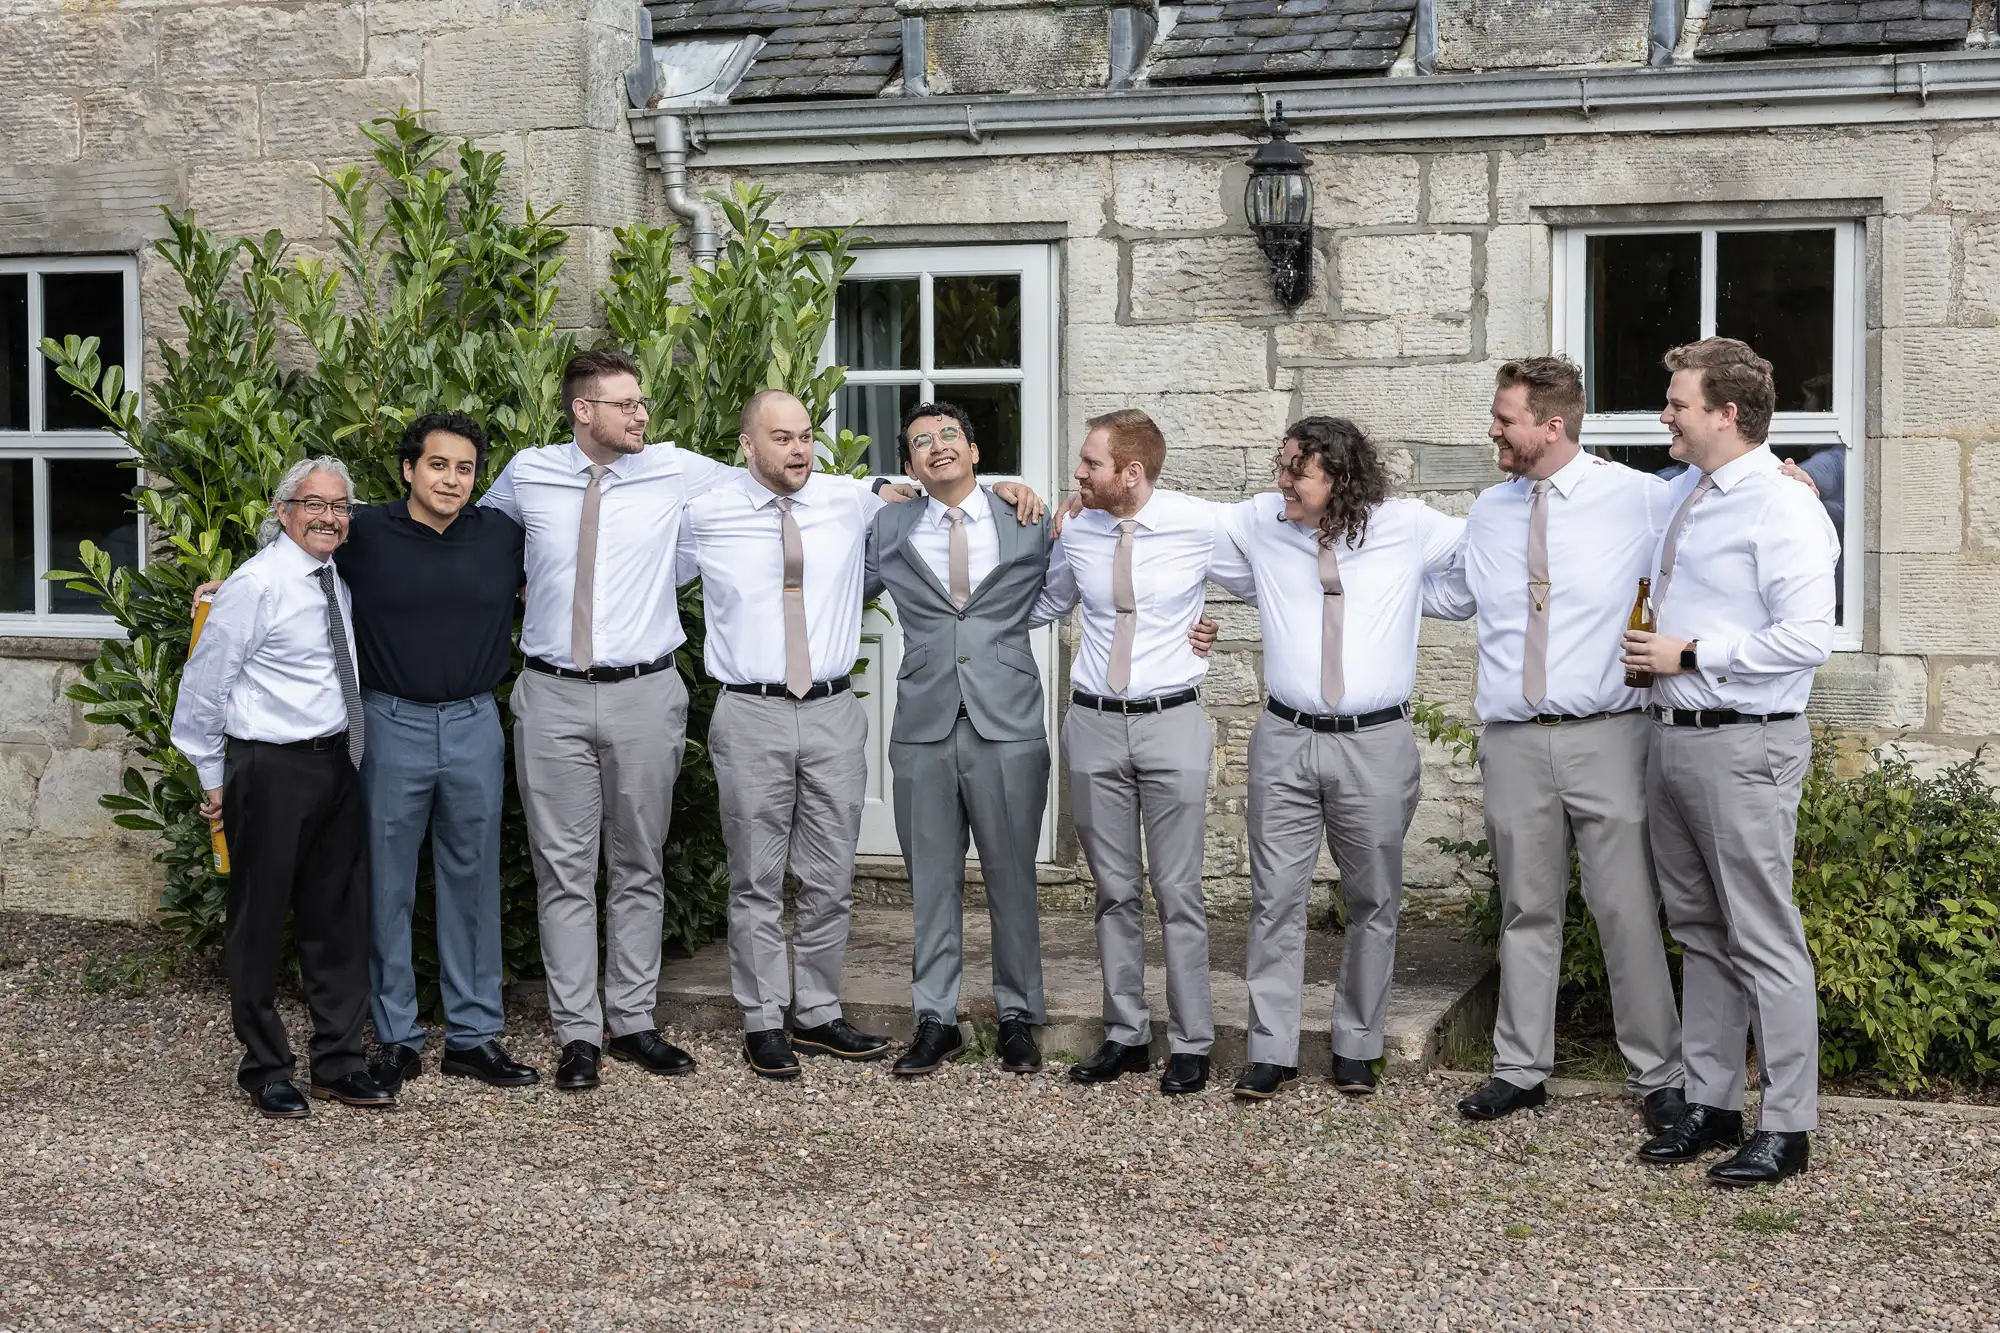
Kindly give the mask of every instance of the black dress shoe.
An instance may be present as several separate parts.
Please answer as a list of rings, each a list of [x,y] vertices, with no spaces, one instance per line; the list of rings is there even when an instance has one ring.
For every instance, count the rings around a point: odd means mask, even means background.
[[[405,1045],[393,1044],[379,1047],[375,1058],[367,1067],[368,1076],[376,1083],[393,1091],[398,1090],[403,1082],[419,1077],[422,1072],[421,1058],[418,1049]]]
[[[965,1049],[961,1029],[955,1024],[948,1025],[933,1017],[925,1017],[920,1021],[912,1043],[892,1066],[892,1073],[899,1076],[912,1076],[930,1074],[946,1061],[956,1058]]]
[[[1669,1087],[1655,1090],[1644,1097],[1642,1103],[1644,1117],[1648,1130],[1655,1135],[1662,1135],[1672,1130],[1688,1107],[1682,1089]]]
[[[1808,1171],[1809,1143],[1806,1132],[1757,1131],[1733,1157],[1712,1166],[1707,1173],[1707,1178],[1719,1185],[1738,1187],[1777,1183],[1791,1176]]]
[[[562,1049],[555,1077],[555,1086],[560,1090],[572,1091],[587,1090],[597,1087],[600,1080],[599,1069],[600,1051],[596,1045],[582,1040],[568,1042]]]
[[[775,1080],[789,1080],[799,1077],[800,1065],[782,1028],[745,1033],[744,1044],[745,1058],[753,1072],[760,1077]]]
[[[309,1115],[309,1104],[290,1080],[280,1078],[253,1090],[245,1089],[245,1093],[254,1103],[260,1115],[272,1119],[303,1118]]]
[[[793,1047],[806,1052],[828,1054],[843,1059],[858,1061],[877,1060],[887,1053],[890,1043],[887,1037],[860,1031],[843,1018],[836,1018],[828,1023],[809,1027],[794,1027],[790,1039]]]
[[[1298,1075],[1297,1067],[1258,1062],[1248,1064],[1232,1090],[1237,1098],[1249,1100],[1269,1100],[1279,1091],[1296,1083]]]
[[[1332,1080],[1336,1088],[1343,1093],[1354,1096],[1372,1095],[1377,1087],[1377,1076],[1373,1061],[1349,1059],[1335,1055],[1333,1063]]]
[[[1459,1101],[1456,1107],[1465,1118],[1476,1121],[1493,1121],[1519,1111],[1544,1105],[1547,1099],[1545,1084],[1539,1083],[1529,1088],[1522,1088],[1504,1079],[1495,1078]]]
[[[463,1050],[446,1050],[439,1064],[440,1072],[445,1075],[474,1078],[490,1086],[509,1088],[530,1086],[540,1081],[538,1073],[534,1068],[515,1062],[497,1040],[490,1039],[481,1045]]]
[[[1738,1145],[1743,1137],[1741,1112],[1690,1103],[1673,1128],[1642,1145],[1636,1152],[1642,1160],[1659,1164],[1675,1164],[1693,1160],[1713,1147]]]
[[[607,1045],[608,1053],[614,1058],[639,1065],[648,1072],[661,1075],[681,1075],[692,1071],[697,1063],[690,1054],[662,1039],[655,1029],[610,1038]]]
[[[311,1085],[311,1096],[324,1100],[336,1100],[350,1106],[374,1108],[393,1107],[397,1100],[394,1091],[376,1082],[366,1072],[358,1070],[323,1083],[315,1078]]]
[[[1088,1058],[1072,1066],[1069,1071],[1069,1080],[1081,1084],[1101,1084],[1110,1082],[1129,1072],[1143,1072],[1151,1067],[1149,1047],[1144,1045],[1129,1045],[1107,1040]]]
[[[1041,1068],[1042,1060],[1031,1026],[1024,1018],[1003,1018],[998,1025],[997,1049],[1003,1071],[1023,1074],[1036,1072]]]
[[[1198,1093],[1206,1087],[1210,1071],[1209,1056],[1184,1053],[1175,1053],[1170,1055],[1160,1083],[1160,1092],[1165,1095],[1181,1095]]]

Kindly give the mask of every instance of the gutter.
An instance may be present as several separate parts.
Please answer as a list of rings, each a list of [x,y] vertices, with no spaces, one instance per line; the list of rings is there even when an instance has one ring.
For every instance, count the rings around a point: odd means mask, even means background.
[[[1834,124],[2000,116],[2000,49],[1802,60],[1714,63],[1666,68],[1629,67],[1499,72],[1400,79],[1376,78],[1140,89],[1115,93],[1022,94],[728,105],[684,113],[689,145],[716,166],[790,160],[854,161],[880,158],[891,145],[934,140],[931,156],[986,156],[1010,153],[1073,153],[1095,148],[1244,143],[1260,139],[1271,101],[1282,96],[1287,118],[1305,139],[1402,139]],[[664,165],[672,146],[671,116],[636,108],[629,113],[636,142],[657,149],[652,165]]]

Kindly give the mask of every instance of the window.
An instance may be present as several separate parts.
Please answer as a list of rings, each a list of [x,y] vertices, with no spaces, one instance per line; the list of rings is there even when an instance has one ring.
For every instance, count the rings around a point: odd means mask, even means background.
[[[136,266],[127,259],[0,260],[0,633],[96,635],[112,629],[92,598],[42,578],[49,569],[79,569],[79,545],[87,539],[108,552],[117,564],[137,565],[142,553],[141,527],[130,498],[137,474],[120,464],[130,451],[105,429],[100,415],[65,383],[38,349],[42,337],[97,336],[104,365],[123,365],[128,386],[138,388],[139,338]]]
[[[1671,346],[1719,335],[1745,340],[1773,365],[1778,401],[1768,440],[1777,455],[1795,460],[1811,474],[1846,550],[1861,551],[1864,423],[1862,240],[1859,223],[1846,222],[1726,224],[1714,227],[1588,227],[1556,233],[1556,344],[1584,367],[1588,405],[1582,440],[1587,449],[1665,476],[1678,470],[1659,419],[1669,377],[1660,359]],[[1860,560],[1841,560],[1839,647],[1860,647]]]
[[[1019,477],[1046,493],[1052,469],[1053,403],[1051,267],[1046,246],[864,250],[841,284],[826,359],[848,367],[847,383],[837,394],[833,427],[871,436],[870,470],[878,475],[902,475],[896,441],[903,413],[917,402],[947,400],[967,410],[980,453],[979,473],[996,478]]]

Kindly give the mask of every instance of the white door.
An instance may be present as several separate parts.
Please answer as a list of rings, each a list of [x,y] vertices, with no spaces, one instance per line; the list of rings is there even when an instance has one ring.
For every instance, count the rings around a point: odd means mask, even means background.
[[[1054,265],[1048,245],[864,249],[841,284],[835,320],[821,362],[848,366],[847,384],[837,396],[831,430],[848,429],[871,436],[870,473],[902,480],[896,441],[903,412],[918,402],[947,401],[967,410],[981,457],[979,472],[987,480],[1020,480],[1045,497],[1052,495],[1056,466]],[[901,647],[892,604],[869,614],[863,626],[864,672],[857,683],[870,718],[869,786],[858,851],[865,855],[898,855],[886,749]],[[1048,724],[1054,737],[1053,630],[1043,629],[1032,636],[1048,702]],[[1044,820],[1037,859],[1053,856],[1053,772],[1050,809]]]

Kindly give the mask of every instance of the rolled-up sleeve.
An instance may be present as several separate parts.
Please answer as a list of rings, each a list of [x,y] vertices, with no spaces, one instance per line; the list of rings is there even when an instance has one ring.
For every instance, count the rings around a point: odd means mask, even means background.
[[[268,631],[269,610],[263,586],[239,575],[226,581],[215,595],[203,631],[182,675],[171,731],[173,746],[190,760],[205,791],[222,787],[225,774],[225,731],[230,698],[245,663],[261,644]]]

